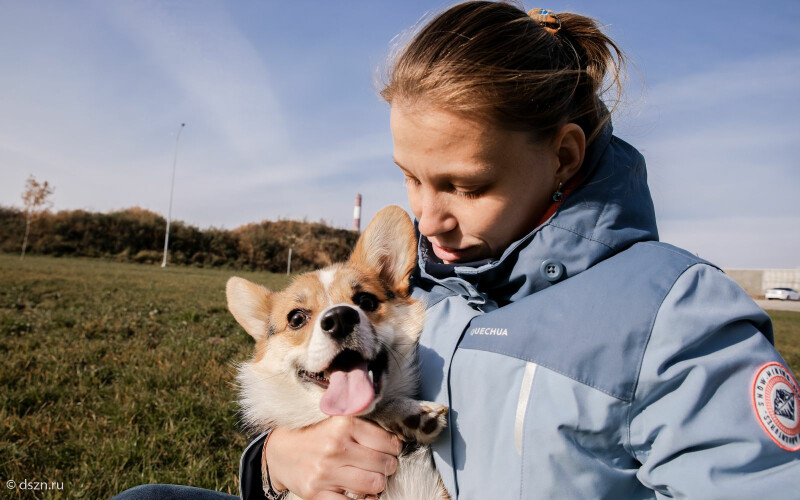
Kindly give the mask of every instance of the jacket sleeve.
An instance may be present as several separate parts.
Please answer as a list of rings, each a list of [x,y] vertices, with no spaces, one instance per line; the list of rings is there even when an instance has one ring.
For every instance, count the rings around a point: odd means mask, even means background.
[[[267,431],[255,438],[248,446],[240,458],[239,479],[240,499],[244,500],[262,500],[266,498],[262,485],[261,460],[263,445],[270,431]]]
[[[771,323],[768,316],[731,280],[720,271],[706,264],[697,264],[685,271],[676,281],[663,302],[656,317],[642,362],[628,421],[631,452],[642,464],[637,475],[642,483],[656,491],[658,497],[748,499],[759,498],[766,494],[780,498],[796,497],[800,488],[800,455],[799,446],[791,446],[765,424],[756,407],[756,375],[767,365],[785,367],[786,380],[793,379],[787,365],[773,347]],[[797,382],[793,380],[792,416],[798,423]]]

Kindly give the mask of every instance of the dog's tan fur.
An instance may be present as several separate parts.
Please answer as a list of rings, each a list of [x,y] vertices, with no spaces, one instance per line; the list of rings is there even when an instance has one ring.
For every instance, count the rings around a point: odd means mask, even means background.
[[[388,353],[388,365],[381,380],[381,388],[372,402],[360,415],[373,420],[410,443],[430,443],[444,428],[447,408],[437,404],[412,399],[417,387],[415,348],[424,320],[424,306],[409,297],[409,277],[414,268],[416,256],[414,228],[407,214],[398,207],[386,207],[378,213],[359,240],[350,261],[300,276],[282,292],[273,292],[240,278],[231,278],[227,285],[228,305],[236,320],[256,340],[255,353],[251,361],[241,364],[238,377],[243,418],[246,425],[256,432],[279,426],[297,428],[311,425],[329,417],[319,408],[324,389],[301,379],[300,371],[323,372],[344,348],[321,330],[319,318],[333,307],[346,306],[358,311],[360,322],[354,329],[350,341],[366,361]],[[447,499],[446,495],[433,465],[429,449],[422,446],[400,456],[397,473],[389,479],[382,498],[388,500]],[[364,293],[372,294],[380,304],[374,311],[359,305],[357,297]],[[299,328],[291,328],[287,319],[298,310],[307,312],[307,322]]]

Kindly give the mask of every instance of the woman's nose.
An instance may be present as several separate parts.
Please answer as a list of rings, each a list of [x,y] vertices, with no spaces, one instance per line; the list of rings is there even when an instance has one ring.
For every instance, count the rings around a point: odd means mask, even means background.
[[[457,227],[458,221],[448,209],[447,205],[440,197],[433,194],[422,195],[420,210],[417,214],[418,220],[418,228],[421,234],[427,237],[435,236],[447,233],[451,231]]]

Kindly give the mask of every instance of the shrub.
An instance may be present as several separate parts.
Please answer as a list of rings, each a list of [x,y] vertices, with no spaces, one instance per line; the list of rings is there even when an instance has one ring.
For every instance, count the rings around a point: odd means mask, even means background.
[[[290,247],[292,249],[292,270],[299,272],[321,267],[348,257],[359,235],[353,231],[333,228],[323,223],[313,223],[289,220],[277,220],[249,224],[230,231],[216,228],[202,230],[181,221],[172,221],[170,233],[169,263],[202,267],[227,267],[274,272],[285,272]],[[67,210],[56,212],[44,212],[31,229],[27,253],[60,256],[100,257],[122,262],[156,263],[161,262],[166,219],[154,212],[137,207],[106,213],[95,213],[82,210]],[[20,252],[25,225],[24,212],[14,208],[0,207],[0,252]]]

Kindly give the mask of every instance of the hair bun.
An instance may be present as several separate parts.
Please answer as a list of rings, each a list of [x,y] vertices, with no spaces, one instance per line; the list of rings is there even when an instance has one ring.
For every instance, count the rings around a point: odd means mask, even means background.
[[[554,13],[546,9],[537,8],[528,11],[528,15],[534,20],[544,27],[549,33],[556,34],[561,28],[561,22],[558,16]]]

